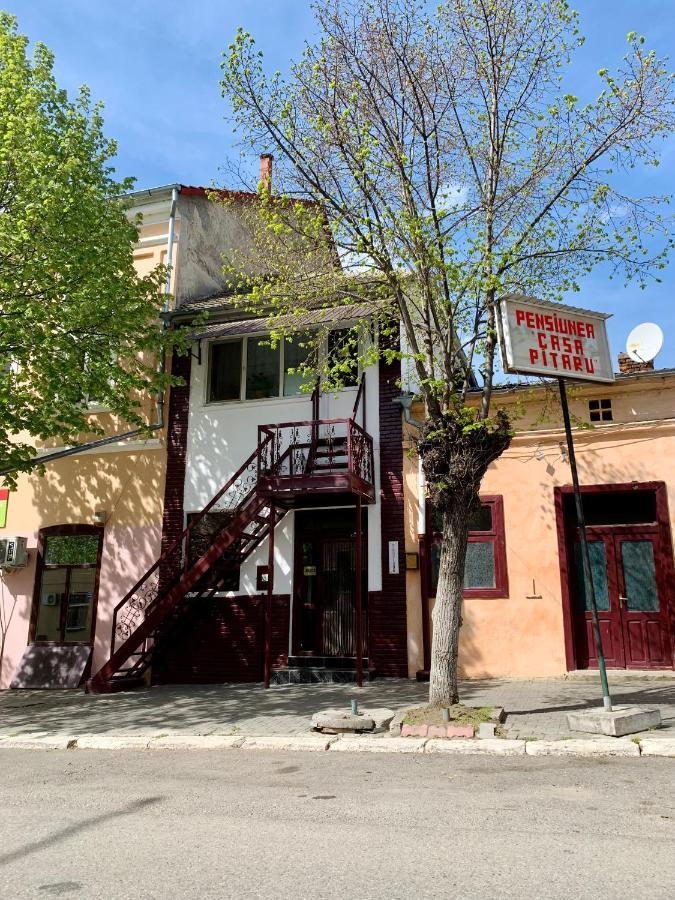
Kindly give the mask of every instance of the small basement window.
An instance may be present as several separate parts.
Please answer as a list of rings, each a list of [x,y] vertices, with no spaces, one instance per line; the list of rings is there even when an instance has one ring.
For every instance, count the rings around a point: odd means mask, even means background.
[[[591,422],[609,421],[613,421],[612,402],[610,398],[589,400],[589,416]]]

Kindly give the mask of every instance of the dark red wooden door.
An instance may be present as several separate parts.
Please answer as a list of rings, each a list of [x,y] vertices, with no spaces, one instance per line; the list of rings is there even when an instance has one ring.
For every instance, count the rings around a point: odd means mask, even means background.
[[[668,668],[672,665],[670,630],[663,562],[657,527],[645,526],[638,528],[623,526],[617,528],[592,528],[588,530],[592,573],[604,651],[608,668]],[[585,595],[579,542],[575,546],[576,623],[579,667],[598,667],[589,603]]]
[[[603,649],[607,665],[614,668],[624,668],[625,660],[613,538],[611,534],[597,533],[589,529],[589,549],[594,590],[598,612]],[[584,580],[580,545],[577,540],[574,547],[575,573],[575,617],[577,629],[578,663],[580,668],[597,667],[598,663],[593,632],[589,600],[586,595]]]
[[[627,668],[662,668],[671,665],[671,642],[666,587],[661,560],[661,551],[658,533],[650,529],[642,532],[634,532],[628,535],[616,534],[614,540],[622,627]]]

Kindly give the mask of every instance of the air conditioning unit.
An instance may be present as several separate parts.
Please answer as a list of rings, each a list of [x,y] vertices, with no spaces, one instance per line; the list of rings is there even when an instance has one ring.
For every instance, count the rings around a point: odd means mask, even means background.
[[[25,537],[15,536],[11,536],[6,538],[0,539],[0,567],[7,568],[22,568],[28,566],[27,540]]]

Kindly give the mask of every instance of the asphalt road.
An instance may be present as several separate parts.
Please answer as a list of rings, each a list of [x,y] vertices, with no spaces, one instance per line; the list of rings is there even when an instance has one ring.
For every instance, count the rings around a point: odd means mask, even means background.
[[[675,761],[666,759],[584,760],[455,757],[445,758],[364,754],[277,754],[263,751],[195,752],[20,751],[0,750],[0,896],[4,898],[163,898],[428,898],[672,898],[675,894]]]

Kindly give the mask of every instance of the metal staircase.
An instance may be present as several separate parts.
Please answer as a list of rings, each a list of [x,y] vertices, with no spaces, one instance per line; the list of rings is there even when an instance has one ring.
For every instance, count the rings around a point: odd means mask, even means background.
[[[311,421],[260,426],[257,448],[199,514],[193,517],[181,535],[156,561],[116,606],[113,615],[110,659],[87,681],[86,690],[95,694],[128,689],[142,684],[156,652],[176,628],[181,626],[191,605],[211,596],[221,588],[228,569],[240,565],[268,535],[273,507],[275,525],[289,509],[311,496],[330,494],[334,496],[357,495],[367,503],[374,501],[373,454],[372,439],[353,418]],[[196,528],[209,513],[227,513],[227,523],[211,538],[206,550],[193,562],[190,557],[191,539]]]

